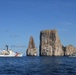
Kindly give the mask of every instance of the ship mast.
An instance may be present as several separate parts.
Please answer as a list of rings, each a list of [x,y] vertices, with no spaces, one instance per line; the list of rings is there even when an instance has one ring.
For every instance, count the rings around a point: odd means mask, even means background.
[[[8,45],[6,45],[6,49],[8,52]]]

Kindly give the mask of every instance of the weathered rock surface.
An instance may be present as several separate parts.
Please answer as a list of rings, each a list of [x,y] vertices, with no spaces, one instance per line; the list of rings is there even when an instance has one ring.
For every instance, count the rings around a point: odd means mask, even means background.
[[[29,56],[37,56],[37,48],[35,46],[34,40],[32,36],[31,35],[29,42],[28,49],[26,51],[26,55]]]
[[[76,48],[74,46],[70,45],[69,45],[65,47],[65,55],[71,55],[75,53],[76,53]]]
[[[58,36],[58,34],[56,30],[44,30],[40,32],[40,56],[44,56],[42,55],[49,56],[63,56],[64,55],[63,52],[62,46],[60,40]]]

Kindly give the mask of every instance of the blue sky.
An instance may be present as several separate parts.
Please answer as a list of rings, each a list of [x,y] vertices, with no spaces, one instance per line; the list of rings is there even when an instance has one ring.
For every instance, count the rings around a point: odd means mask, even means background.
[[[71,44],[75,46],[76,48],[76,0],[0,0],[0,49],[6,48],[5,47],[5,46],[7,43],[10,47],[11,48],[16,52],[17,51],[23,53],[25,53],[28,46],[30,36],[32,35],[34,38],[37,49],[39,46],[39,41],[40,31],[43,30],[49,29],[49,30],[53,29],[57,29],[58,31],[59,36],[62,44],[65,46]]]

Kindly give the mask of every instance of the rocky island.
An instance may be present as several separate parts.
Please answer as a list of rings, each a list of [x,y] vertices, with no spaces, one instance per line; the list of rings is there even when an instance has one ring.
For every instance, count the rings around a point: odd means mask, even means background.
[[[39,52],[39,56],[66,56],[71,55],[75,53],[76,53],[76,48],[74,46],[70,45],[69,45],[65,47],[61,44],[60,38],[59,38],[57,30],[53,29],[54,30],[42,30],[40,33],[40,41]],[[37,54],[37,48],[35,46],[34,40],[32,36],[31,35],[29,42],[28,49],[26,51],[26,55],[29,56],[37,56],[38,52]]]
[[[57,30],[44,30],[40,32],[40,44],[39,55],[42,56],[64,56],[73,55],[71,54],[76,53],[76,48],[75,47],[71,45],[64,47],[61,43],[60,38],[59,38]]]
[[[37,48],[35,46],[34,40],[32,36],[31,35],[29,42],[28,49],[26,51],[26,55],[29,56],[37,56]]]
[[[50,56],[63,56],[64,55],[63,52],[62,45],[58,36],[58,34],[56,30],[44,30],[40,32],[40,56],[45,56],[43,55]]]

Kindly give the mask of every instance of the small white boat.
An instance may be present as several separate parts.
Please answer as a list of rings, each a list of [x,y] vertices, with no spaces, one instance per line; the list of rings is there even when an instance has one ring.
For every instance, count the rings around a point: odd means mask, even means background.
[[[76,57],[76,53],[75,53],[71,55],[68,56],[71,57]]]

